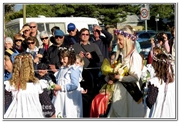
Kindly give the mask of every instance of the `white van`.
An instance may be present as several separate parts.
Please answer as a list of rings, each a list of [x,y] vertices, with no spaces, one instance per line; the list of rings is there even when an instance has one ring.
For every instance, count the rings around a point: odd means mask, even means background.
[[[87,28],[91,31],[89,32],[92,33],[93,27],[95,25],[99,25],[98,20],[96,18],[82,17],[51,17],[39,16],[36,18],[26,18],[26,23],[32,22],[36,22],[38,26],[38,29],[41,33],[41,31],[46,30],[50,35],[51,31],[51,28],[55,26],[56,26],[60,27],[61,31],[62,29],[65,34],[68,34],[67,30],[67,26],[69,23],[73,23],[75,24],[77,29],[80,30],[82,28]],[[16,33],[18,33],[23,26],[23,18],[17,18],[19,19],[15,19],[7,23],[5,26],[6,29],[11,29]]]

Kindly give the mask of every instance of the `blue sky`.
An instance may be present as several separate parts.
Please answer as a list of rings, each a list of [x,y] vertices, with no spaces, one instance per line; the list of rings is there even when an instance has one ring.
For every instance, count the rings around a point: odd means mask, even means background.
[[[22,4],[15,4],[14,8],[15,10],[16,11],[20,11],[18,10],[22,9]]]

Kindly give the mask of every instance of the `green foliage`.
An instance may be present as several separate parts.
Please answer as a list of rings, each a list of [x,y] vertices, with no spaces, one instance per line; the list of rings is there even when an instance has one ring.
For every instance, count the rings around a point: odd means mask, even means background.
[[[14,8],[15,4],[4,4],[5,12],[5,14],[9,13],[14,11]]]
[[[173,25],[174,23],[174,13],[173,4],[152,4],[150,10],[150,20],[148,20],[148,29],[156,30],[156,23],[157,23],[158,27],[158,30],[165,31],[169,31],[169,27]],[[164,18],[165,18],[171,21],[171,23],[167,23],[167,24],[162,21],[163,19]],[[159,15],[159,21],[157,22],[155,20],[155,19],[157,15],[158,13]]]
[[[31,5],[26,5],[26,9],[27,15],[25,16],[32,17],[37,17],[39,15],[45,15],[47,17],[52,17],[57,15],[51,10],[53,10],[53,6],[50,6],[50,4],[29,4]]]
[[[26,17],[36,17],[39,15],[43,15],[47,17],[61,17],[72,16],[77,17],[81,16],[86,17],[92,17],[97,18],[105,25],[112,25],[116,26],[117,23],[124,22],[126,19],[127,15],[131,15],[133,14],[140,15],[140,12],[141,4],[132,5],[132,4],[82,4],[27,4],[26,7]],[[148,26],[150,26],[152,30],[153,29],[155,28],[155,17],[158,13],[160,16],[160,18],[166,18],[171,20],[171,23],[174,23],[174,14],[174,9],[173,4],[150,4],[151,8],[150,9],[150,20],[148,20]],[[23,9],[17,12],[13,11],[14,4],[9,4],[5,5],[5,21],[9,21],[13,19],[23,17]],[[161,23],[162,28],[166,25],[162,22],[159,23]]]

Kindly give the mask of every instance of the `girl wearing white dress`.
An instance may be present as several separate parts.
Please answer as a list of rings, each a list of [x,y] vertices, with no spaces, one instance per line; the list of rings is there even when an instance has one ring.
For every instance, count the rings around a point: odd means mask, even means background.
[[[56,77],[57,85],[56,85],[54,90],[58,91],[57,92],[56,95],[53,100],[53,101],[56,111],[57,118],[59,116],[69,118],[79,118],[83,116],[82,113],[83,113],[82,104],[82,97],[80,87],[80,82],[81,78],[80,77],[82,72],[81,68],[83,67],[75,65],[76,57],[76,56],[73,50],[68,49],[64,48],[65,49],[61,49],[60,54],[61,61],[62,65],[59,70],[59,71],[55,73]]]
[[[15,60],[13,66],[12,78],[8,81],[4,81],[5,89],[5,91],[11,92],[12,94],[12,100],[10,105],[4,115],[4,118],[44,118],[44,114],[48,115],[47,114],[51,117],[55,114],[55,109],[50,109],[50,105],[52,105],[50,99],[49,99],[44,96],[49,95],[43,91],[43,86],[44,86],[34,75],[34,71],[33,62],[31,54],[27,53],[21,53],[15,57]],[[43,113],[43,109],[42,103],[46,103],[44,104],[43,105],[46,105],[43,107],[49,107],[49,110],[47,110],[47,113]]]
[[[155,76],[151,79],[148,82],[148,92],[146,100],[147,110],[145,117],[148,118],[176,118],[175,108],[176,110],[175,101],[175,87],[174,65],[174,61],[173,63],[170,57],[165,53],[159,53],[161,54],[154,55],[152,65],[155,71]]]

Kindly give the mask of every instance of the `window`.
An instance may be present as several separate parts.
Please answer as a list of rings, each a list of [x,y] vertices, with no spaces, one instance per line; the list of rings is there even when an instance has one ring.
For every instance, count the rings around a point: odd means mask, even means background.
[[[45,30],[44,25],[44,23],[37,23],[38,27],[38,29],[40,32]]]
[[[16,25],[11,25],[6,27],[8,31],[10,31],[14,33],[18,33],[20,29],[19,26],[19,24],[14,24]]]
[[[55,27],[53,26],[57,26],[65,33],[66,32],[65,25],[65,23],[61,23],[55,22],[57,23],[46,23],[46,28],[48,33],[51,33],[51,28]]]
[[[147,33],[143,33],[139,35],[139,38],[150,38],[150,35]]]
[[[88,24],[88,28],[90,32],[91,35],[93,32],[93,27],[97,24]]]

